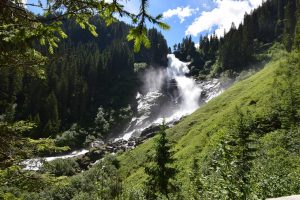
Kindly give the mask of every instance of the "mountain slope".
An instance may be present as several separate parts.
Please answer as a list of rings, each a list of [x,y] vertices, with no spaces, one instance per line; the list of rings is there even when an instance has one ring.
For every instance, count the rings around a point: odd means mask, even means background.
[[[215,173],[210,166],[214,156],[226,134],[233,126],[233,121],[235,114],[236,107],[243,107],[243,110],[250,110],[256,121],[259,126],[267,126],[272,123],[271,116],[274,97],[273,97],[276,92],[276,88],[274,88],[274,79],[278,79],[283,75],[278,73],[278,70],[287,69],[288,59],[286,52],[279,50],[275,50],[269,52],[273,59],[260,71],[248,79],[238,82],[219,96],[211,101],[167,131],[170,140],[174,142],[175,157],[177,160],[176,165],[179,170],[178,181],[184,183],[181,188],[188,187],[184,185],[188,182],[189,173],[191,170],[192,163],[195,158],[200,162],[202,173]],[[147,156],[153,154],[154,139],[150,139],[132,151],[127,152],[120,156],[122,173],[126,179],[125,184],[131,188],[137,187],[141,186],[145,177],[143,169],[147,162]],[[256,134],[256,138],[259,142],[257,156],[254,162],[260,162],[261,150],[266,147],[266,137],[271,137],[266,133],[274,131],[274,128],[264,130],[263,133]],[[296,171],[299,175],[299,168],[294,165],[285,168],[294,168],[290,171]],[[297,156],[292,160],[296,163],[300,164],[300,157]],[[281,136],[273,134],[272,139],[277,140]],[[293,76],[299,75],[299,68],[296,67],[296,72]],[[273,165],[271,161],[267,165]],[[297,60],[297,55],[293,58]],[[265,194],[268,196],[273,194]]]

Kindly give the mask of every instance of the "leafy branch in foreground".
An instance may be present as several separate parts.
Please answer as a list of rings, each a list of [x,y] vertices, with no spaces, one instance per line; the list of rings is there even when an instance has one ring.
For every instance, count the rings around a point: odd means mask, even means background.
[[[166,24],[160,21],[161,20],[163,16],[161,14],[155,17],[154,17],[149,14],[147,9],[149,5],[148,0],[141,0],[141,4],[139,13],[137,15],[133,15],[132,18],[134,24],[137,24],[137,26],[131,30],[130,31],[127,38],[129,41],[133,40],[134,42],[134,51],[136,52],[140,50],[141,45],[143,45],[147,48],[151,47],[150,46],[150,42],[147,36],[147,32],[145,23],[147,19],[151,23],[158,25],[161,29],[166,30],[170,29],[170,27]]]
[[[98,15],[104,20],[107,26],[116,21],[118,16],[123,17],[129,17],[136,27],[131,30],[128,36],[128,40],[134,40],[134,50],[138,51],[141,45],[149,47],[150,43],[146,33],[146,20],[164,29],[169,29],[169,26],[165,24],[161,21],[162,15],[155,17],[151,16],[147,10],[148,4],[148,0],[142,0],[139,13],[135,14],[128,12],[124,7],[121,0],[114,0],[109,2],[104,0],[71,0],[67,1],[53,0],[47,0],[45,4],[40,1],[37,4],[25,3],[19,0],[2,0],[0,4],[0,67],[24,67],[33,66],[37,64],[44,65],[43,58],[33,51],[33,43],[39,41],[39,45],[47,46],[49,52],[53,54],[54,48],[58,47],[58,42],[62,39],[67,38],[67,34],[62,30],[62,21],[66,19],[72,19],[83,29],[88,29],[92,35],[97,36],[96,27],[88,21],[90,18]],[[37,15],[28,10],[38,10],[43,15]],[[24,55],[24,52],[32,52],[25,58],[18,55]],[[8,59],[13,57],[17,59]],[[33,59],[36,62],[32,63]]]

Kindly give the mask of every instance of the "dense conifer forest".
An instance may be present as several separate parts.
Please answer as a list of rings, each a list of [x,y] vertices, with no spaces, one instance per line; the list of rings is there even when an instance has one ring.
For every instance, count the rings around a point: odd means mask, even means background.
[[[29,120],[35,122],[37,127],[30,134],[32,138],[49,137],[54,137],[58,133],[69,128],[76,123],[78,129],[82,128],[93,127],[98,128],[95,134],[105,135],[115,126],[129,119],[136,108],[135,95],[139,89],[138,68],[134,66],[134,63],[142,63],[158,67],[166,66],[166,56],[168,52],[166,41],[160,33],[155,29],[151,29],[147,32],[151,45],[150,49],[142,48],[140,52],[134,53],[133,48],[133,44],[127,41],[126,37],[129,31],[129,26],[121,22],[117,22],[106,28],[104,21],[97,18],[93,18],[92,22],[96,27],[102,37],[93,37],[87,30],[83,30],[71,21],[64,22],[63,29],[68,35],[68,39],[62,41],[52,54],[49,55],[49,63],[45,67],[45,75],[44,79],[34,78],[29,74],[19,75],[7,70],[1,73],[1,113],[15,112],[15,120]],[[99,128],[94,122],[97,112],[103,112],[103,122],[99,122]],[[75,144],[81,146],[84,141],[84,139]],[[46,53],[48,52],[41,47],[37,47]],[[102,128],[104,122],[109,125]]]
[[[291,51],[295,34],[296,21],[297,21],[296,1],[289,1],[275,0],[273,1],[267,1],[260,7],[253,11],[249,14],[245,14],[242,24],[238,25],[232,24],[231,29],[226,31],[224,37],[219,38],[214,34],[208,36],[200,37],[198,45],[199,49],[195,48],[195,42],[192,41],[191,37],[187,37],[182,40],[182,42],[174,45],[173,50],[176,56],[182,60],[187,61],[191,61],[192,74],[196,75],[200,74],[200,78],[207,75],[215,76],[227,70],[233,77],[234,72],[240,72],[254,65],[259,65],[261,62],[259,54],[268,48],[276,41],[283,43],[288,51]]]

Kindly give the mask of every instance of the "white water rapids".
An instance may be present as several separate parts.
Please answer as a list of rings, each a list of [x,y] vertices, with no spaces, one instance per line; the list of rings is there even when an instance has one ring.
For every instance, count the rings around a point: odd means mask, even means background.
[[[186,115],[191,113],[195,111],[199,106],[199,100],[201,93],[202,89],[196,83],[194,79],[185,76],[189,71],[187,64],[180,61],[173,55],[171,54],[172,55],[168,55],[169,62],[169,66],[167,69],[168,78],[170,79],[174,79],[176,81],[179,92],[179,97],[183,98],[182,99],[181,103],[179,105],[178,109],[175,113],[182,113],[179,115]]]
[[[219,82],[217,79],[215,79],[201,83],[197,83],[194,78],[185,76],[189,73],[188,65],[189,63],[182,62],[176,58],[174,54],[168,54],[168,66],[166,70],[158,69],[151,69],[145,72],[145,74],[143,78],[146,91],[143,95],[139,93],[137,94],[138,106],[138,115],[134,117],[129,125],[122,135],[114,140],[128,140],[132,137],[139,137],[142,131],[150,127],[160,125],[164,119],[166,124],[171,124],[179,120],[184,116],[191,114],[198,108],[201,103],[201,95],[202,91],[205,91],[206,95],[202,100],[202,102],[206,102],[218,95],[223,91]],[[166,95],[165,93],[169,93],[169,103],[162,103],[159,99]],[[163,89],[165,81],[168,83],[167,92]],[[175,88],[175,94],[170,91],[172,87]]]
[[[84,149],[79,151],[74,151],[69,154],[60,156],[47,157],[41,158],[37,158],[24,160],[21,164],[21,165],[25,166],[24,169],[27,170],[31,170],[36,171],[40,169],[43,164],[43,162],[47,162],[52,161],[58,159],[64,159],[71,158],[86,154],[89,151]]]
[[[203,103],[207,102],[221,93],[223,89],[218,79],[214,79],[198,83],[191,77],[187,77],[186,74],[189,73],[188,65],[189,63],[182,62],[172,54],[168,55],[168,68],[154,68],[146,70],[141,78],[143,85],[141,93],[137,93],[136,98],[138,104],[136,114],[123,132],[113,141],[128,140],[132,137],[140,137],[141,133],[150,127],[154,127],[161,124],[164,120],[166,124],[171,125],[183,117],[192,113]],[[58,159],[63,159],[75,157],[83,155],[89,151],[84,149],[84,150],[73,152],[67,155],[51,157],[37,158],[25,160],[21,163],[25,168],[27,170],[39,170],[41,167],[44,161],[50,161]]]

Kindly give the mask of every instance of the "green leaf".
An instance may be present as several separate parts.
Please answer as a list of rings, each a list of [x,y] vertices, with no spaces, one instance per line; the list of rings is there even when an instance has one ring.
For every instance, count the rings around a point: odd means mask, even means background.
[[[158,26],[162,29],[165,30],[169,30],[170,28],[170,26],[165,23],[162,22],[158,22]]]
[[[138,37],[136,39],[135,37],[134,44],[134,52],[138,52],[140,50],[141,44],[141,39],[142,38]]]
[[[140,37],[142,37],[142,41],[144,45],[146,48],[150,48],[151,44],[149,38],[144,34]]]
[[[87,28],[86,27],[84,23],[83,22],[79,22],[80,27],[83,29]]]
[[[158,16],[157,15],[155,19],[158,20],[162,19],[163,17],[162,13],[161,15],[160,13]]]
[[[59,35],[64,39],[68,37],[66,33],[65,35],[65,32],[61,30],[58,30]]]
[[[89,24],[89,30],[93,36],[98,37],[98,33],[96,31],[96,26]]]
[[[127,40],[130,41],[134,40],[134,35],[132,30],[130,30],[129,34],[127,36]]]
[[[50,45],[49,44],[48,50],[50,54],[53,54],[54,52],[53,47]]]
[[[44,46],[46,44],[45,39],[43,36],[41,39],[40,37],[40,41],[39,39],[40,44]]]

